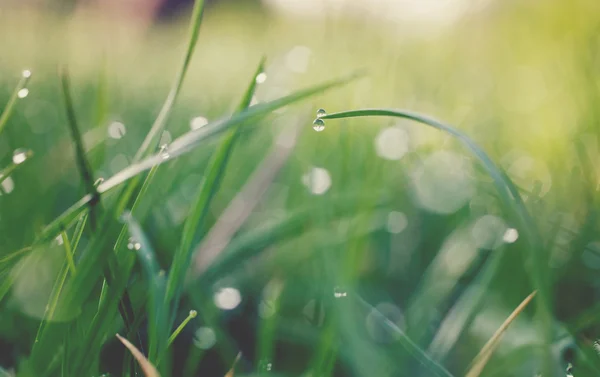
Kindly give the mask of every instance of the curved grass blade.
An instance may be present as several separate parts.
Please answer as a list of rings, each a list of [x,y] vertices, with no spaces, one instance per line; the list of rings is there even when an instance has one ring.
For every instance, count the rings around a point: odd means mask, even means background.
[[[396,335],[396,339],[405,349],[409,353],[431,372],[436,376],[452,377],[452,374],[430,357],[401,330],[396,324],[391,321],[375,308],[359,296],[357,295],[351,295],[363,306],[371,313],[372,313],[377,320]]]
[[[299,91],[288,96],[269,102],[253,106],[244,111],[230,117],[226,117],[211,123],[199,129],[190,131],[173,141],[169,146],[168,153],[161,153],[153,155],[124,169],[105,181],[98,188],[98,192],[103,193],[107,191],[156,165],[158,165],[187,153],[197,147],[203,141],[221,133],[232,127],[245,123],[256,122],[275,110],[327,90],[347,83],[361,75],[359,74],[353,74],[344,78],[331,81],[314,87]]]
[[[447,133],[455,138],[463,144],[480,162],[492,179],[501,199],[503,206],[508,209],[511,219],[515,223],[520,234],[525,241],[531,258],[531,276],[532,284],[539,293],[537,307],[545,346],[544,359],[550,361],[551,355],[549,346],[552,340],[552,314],[550,310],[550,298],[548,292],[547,263],[542,256],[543,243],[536,227],[521,198],[517,189],[505,172],[497,167],[488,155],[471,139],[467,135],[455,128],[427,116],[410,111],[391,109],[363,109],[327,114],[318,118],[323,120],[371,116],[383,116],[409,119],[432,127]],[[546,370],[541,374],[549,374]],[[547,361],[544,365],[549,365]]]
[[[0,172],[0,184],[6,179],[15,171],[21,167],[29,158],[33,156],[33,152],[31,150],[27,150],[25,153],[25,160],[19,163],[15,163],[13,162],[8,166],[2,170]]]
[[[165,299],[165,304],[173,308],[173,318],[177,307],[182,284],[188,266],[189,266],[193,251],[193,243],[197,233],[203,229],[205,219],[214,196],[219,188],[235,142],[239,134],[240,123],[227,132],[213,154],[206,169],[206,177],[198,192],[184,225],[181,241],[174,255],[169,274]],[[265,58],[262,58],[238,107],[237,112],[245,110],[250,104],[257,85],[256,77],[264,71]]]
[[[90,208],[90,221],[93,229],[95,226],[95,213],[94,209],[95,205],[99,199],[90,165],[86,157],[82,138],[77,121],[72,100],[69,75],[66,66],[61,69],[61,83],[63,98],[67,115],[68,124],[75,149],[76,160],[79,172],[81,176],[87,193],[91,195]]]
[[[87,194],[69,208],[45,227],[42,231],[36,238],[33,244],[40,244],[54,239],[64,228],[68,228],[77,217],[88,210],[87,204],[92,201],[92,195]]]
[[[133,161],[136,162],[145,157],[152,142],[161,131],[165,128],[169,115],[182,86],[190,62],[193,55],[198,37],[204,11],[204,0],[196,0],[194,4],[190,25],[188,44],[184,58],[178,72],[174,83],[157,117],[139,149],[134,157]]]
[[[115,335],[125,346],[133,355],[140,365],[146,377],[160,377],[158,371],[138,349],[131,343],[129,341],[118,334]]]
[[[21,77],[8,102],[4,108],[0,117],[0,135],[3,132],[11,115],[15,105],[19,97],[19,92],[24,89],[27,85],[31,77],[31,72],[28,70],[23,70]]]
[[[534,291],[521,302],[503,323],[488,341],[480,351],[471,364],[471,366],[466,374],[466,377],[478,377],[489,360],[492,354],[497,347],[502,336],[508,327],[525,308],[536,295],[537,291]]]
[[[165,277],[156,260],[155,254],[149,241],[138,222],[133,217],[130,212],[126,212],[123,216],[123,220],[126,221],[130,234],[139,245],[134,247],[147,276],[149,293],[148,309],[149,327],[148,335],[149,339],[149,351],[148,356],[150,360],[156,361],[158,356],[166,347],[169,327],[165,325],[165,307],[164,303],[165,289]]]

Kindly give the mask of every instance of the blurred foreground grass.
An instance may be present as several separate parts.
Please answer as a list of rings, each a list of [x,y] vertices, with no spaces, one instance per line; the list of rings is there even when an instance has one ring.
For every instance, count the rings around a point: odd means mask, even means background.
[[[266,80],[257,85],[253,103],[264,103],[366,67],[367,76],[271,113],[266,119],[245,124],[232,153],[205,220],[192,230],[194,247],[206,236],[231,202],[235,209],[221,221],[236,223],[253,203],[252,214],[213,265],[207,256],[190,276],[175,326],[193,309],[199,312],[169,350],[174,375],[225,375],[238,351],[243,352],[237,373],[385,376],[438,374],[411,357],[397,333],[380,321],[381,312],[434,360],[456,376],[464,374],[471,360],[516,306],[536,288],[550,301],[527,308],[509,328],[481,376],[563,374],[570,361],[576,376],[598,376],[600,357],[593,349],[598,334],[600,248],[597,223],[599,175],[598,4],[581,0],[571,2],[501,3],[468,18],[454,28],[425,31],[401,30],[366,19],[290,19],[220,7],[206,13],[194,57],[160,145],[235,110],[262,55],[267,56]],[[46,341],[30,356],[58,274],[65,264],[63,237],[27,250],[46,225],[86,194],[77,167],[62,100],[58,64],[69,64],[74,106],[94,177],[108,178],[129,165],[164,101],[186,47],[185,23],[159,26],[142,34],[118,23],[84,15],[68,20],[50,15],[6,10],[0,13],[0,103],[6,103],[24,68],[33,72],[27,97],[20,99],[0,139],[0,166],[9,166],[16,148],[27,148],[35,154],[0,184],[0,283],[12,282],[11,292],[0,303],[0,364],[25,375],[69,375],[72,359],[92,362],[78,371],[119,375],[130,371],[120,348],[112,346],[114,333],[124,329],[114,303],[111,315],[99,316],[100,280],[74,313],[57,315],[45,329]],[[184,233],[184,224],[201,185],[212,174],[206,169],[218,143],[213,140],[159,167],[133,215],[148,240],[130,239],[129,249],[155,250],[157,269],[167,271]],[[531,260],[531,250],[481,165],[448,135],[407,120],[368,118],[326,120],[324,132],[314,132],[311,125],[318,107],[333,112],[367,107],[405,108],[434,116],[456,126],[479,144],[516,184],[543,242],[539,260]],[[273,160],[270,150],[281,130],[297,127],[302,131],[292,154],[261,199],[251,194],[252,204],[235,197],[264,159]],[[147,349],[145,313],[157,315],[146,307],[146,296],[154,294],[141,269],[135,268],[127,283],[135,314],[143,323],[138,346]],[[120,226],[98,234],[86,224],[75,260],[76,269],[98,243],[115,244]],[[97,350],[106,342],[101,362],[81,346],[98,324]],[[541,313],[545,304],[552,315],[550,337],[544,338]],[[121,193],[108,192],[101,201],[109,209]],[[544,278],[541,288],[530,280],[535,273]],[[551,364],[541,351],[548,345],[553,357]],[[129,253],[120,262],[132,263]]]

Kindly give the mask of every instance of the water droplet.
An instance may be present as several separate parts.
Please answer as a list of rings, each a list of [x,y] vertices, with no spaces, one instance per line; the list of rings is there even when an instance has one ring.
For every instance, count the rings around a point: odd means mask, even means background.
[[[324,109],[323,109],[321,108],[317,110],[316,114],[317,118],[320,118],[328,114],[327,113]]]
[[[264,72],[262,72],[256,76],[256,82],[257,84],[261,84],[265,82],[267,78],[267,74]]]
[[[168,145],[166,144],[162,144],[160,148],[160,154],[162,158],[166,160],[167,159],[171,156],[170,155],[168,151]]]
[[[22,71],[22,77],[26,78],[30,78],[32,73],[31,72],[31,71],[26,69]]]
[[[329,173],[326,169],[316,167],[302,177],[302,181],[305,186],[309,189],[311,193],[317,195],[321,195],[327,192],[331,186],[332,182],[331,177]]]
[[[401,233],[408,225],[408,220],[405,214],[401,212],[392,211],[388,215],[387,224],[387,228],[388,232],[395,234]]]
[[[14,189],[14,182],[12,178],[13,177],[8,176],[10,177],[5,178],[0,185],[0,186],[6,195],[7,194],[11,193]]]
[[[226,310],[231,310],[235,308],[240,304],[241,300],[241,296],[240,291],[236,289],[231,287],[225,287],[227,288],[222,288],[217,291],[214,296],[214,301],[217,307]]]
[[[104,182],[104,178],[100,177],[94,182],[94,186],[96,186],[96,187],[103,183]]]
[[[130,237],[128,241],[127,248],[130,250],[140,250],[141,248],[141,244],[136,240],[132,237]]]
[[[510,228],[506,230],[503,236],[503,241],[506,243],[512,243],[516,242],[519,236],[519,234],[517,230],[513,228]]]
[[[208,124],[208,119],[202,116],[198,116],[191,119],[190,124],[190,129],[195,130],[196,130]]]
[[[204,350],[209,349],[215,345],[217,339],[216,334],[212,328],[208,327],[199,327],[195,332],[194,341],[194,345],[199,348]]]
[[[271,372],[273,368],[273,365],[271,361],[267,359],[266,359],[259,361],[258,371],[261,372]]]
[[[17,94],[18,98],[22,98],[20,99],[27,97],[29,93],[29,90],[26,88],[22,88],[24,89],[20,89]]]
[[[347,293],[343,288],[339,287],[335,287],[334,290],[334,297],[337,298],[342,298],[347,297]]]
[[[124,124],[120,122],[116,121],[110,124],[108,128],[108,133],[111,138],[116,139],[121,139],[126,133],[126,128]]]
[[[324,130],[325,128],[325,122],[321,119],[315,119],[313,122],[313,128],[315,131],[320,132]]]
[[[22,163],[27,160],[27,158],[31,155],[31,151],[21,148],[14,150],[12,159],[13,163],[17,165]]]

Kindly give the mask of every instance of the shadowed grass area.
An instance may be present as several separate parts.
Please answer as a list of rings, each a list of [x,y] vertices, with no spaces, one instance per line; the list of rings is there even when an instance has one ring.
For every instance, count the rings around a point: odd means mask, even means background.
[[[597,304],[600,245],[598,222],[598,73],[597,6],[591,1],[530,3],[498,2],[446,29],[410,30],[356,16],[295,19],[219,6],[205,10],[201,1],[178,23],[156,26],[145,32],[94,15],[76,14],[69,18],[16,9],[0,12],[0,33],[16,37],[0,39],[0,104],[0,264],[0,368],[14,368],[19,376],[133,376],[144,370],[164,376],[237,375],[333,376],[464,375],[559,375],[598,376],[600,357],[593,346],[600,333]],[[531,306],[519,305],[532,290],[538,294]],[[318,116],[323,128],[312,126],[319,108],[330,110]],[[56,69],[65,63],[69,68],[69,78]]]

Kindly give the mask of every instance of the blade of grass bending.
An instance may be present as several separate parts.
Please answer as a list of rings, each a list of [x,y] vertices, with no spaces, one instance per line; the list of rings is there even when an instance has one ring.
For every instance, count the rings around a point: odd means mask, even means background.
[[[75,219],[88,210],[87,204],[92,200],[92,195],[87,194],[60,215],[44,228],[40,234],[35,238],[34,244],[41,244],[49,241],[55,238],[64,228],[68,228]]]
[[[216,253],[209,249],[210,244],[202,245],[197,255],[215,255],[213,259],[206,260],[207,264],[195,265],[195,277],[200,276],[201,283],[208,284],[222,275],[224,271],[229,271],[266,248],[280,242],[293,237],[306,230],[312,221],[314,212],[317,208],[310,207],[300,209],[282,220],[268,227],[258,230],[249,231],[233,239],[222,252]],[[349,195],[338,197],[332,197],[328,203],[331,207],[331,218],[335,219],[356,212],[356,201],[367,201],[367,196],[363,195]],[[384,205],[390,201],[385,193],[379,191],[368,196],[372,201],[374,197],[382,200],[375,206]],[[220,251],[222,244],[216,244]]]
[[[63,241],[63,245],[65,252],[65,257],[67,262],[68,268],[72,271],[70,272],[75,275],[76,269],[73,257],[73,251],[69,240],[66,231],[62,231],[61,236]]]
[[[63,98],[67,115],[68,124],[75,149],[75,155],[78,169],[84,183],[87,194],[91,194],[91,201],[89,202],[90,210],[90,225],[95,229],[95,212],[94,208],[96,203],[99,199],[90,165],[86,157],[82,138],[76,118],[71,93],[70,80],[67,68],[63,67],[61,70],[61,83]]]
[[[0,171],[0,184],[6,179],[15,171],[21,167],[29,158],[33,156],[33,152],[31,150],[27,150],[25,153],[25,160],[19,163],[18,164],[13,162],[5,168],[4,169]]]
[[[165,127],[171,110],[180,91],[190,62],[193,55],[198,37],[204,11],[204,0],[195,0],[191,18],[188,43],[185,55],[176,77],[175,81],[157,117],[133,159],[134,163],[145,157],[148,150],[152,142],[156,137]]]
[[[152,361],[156,361],[159,354],[166,348],[166,344],[170,327],[165,326],[165,306],[163,302],[165,293],[165,280],[164,271],[161,271],[159,265],[156,260],[155,254],[151,245],[140,225],[133,217],[129,211],[123,215],[123,219],[127,224],[131,236],[141,245],[135,248],[147,276],[149,292],[148,309],[147,307],[149,328],[148,334],[149,342],[149,349],[148,358]]]
[[[199,231],[201,232],[212,200],[220,185],[235,142],[239,133],[239,124],[227,132],[213,154],[206,169],[206,177],[197,194],[194,202],[184,224],[183,231],[180,243],[174,255],[169,274],[165,299],[165,304],[172,308],[171,318],[173,319],[177,308],[183,280],[192,256],[194,239]],[[245,110],[250,104],[256,88],[256,77],[264,71],[265,58],[262,58],[238,107],[236,112]]]
[[[384,325],[396,335],[396,338],[405,349],[411,355],[436,376],[452,377],[452,374],[430,357],[409,338],[406,335],[396,324],[391,321],[375,308],[359,296],[354,294],[352,296],[374,316],[380,323]]]
[[[473,360],[471,366],[466,374],[466,377],[478,377],[489,360],[492,354],[497,347],[502,336],[508,327],[525,308],[536,295],[537,291],[534,291],[522,301],[519,305],[509,316],[488,341]]]
[[[550,366],[551,353],[550,346],[552,339],[552,314],[550,310],[550,298],[548,294],[547,262],[543,258],[542,251],[544,246],[536,226],[525,206],[516,187],[502,169],[498,168],[487,154],[471,139],[467,135],[455,128],[427,116],[410,111],[393,109],[361,109],[327,114],[319,118],[323,120],[371,116],[381,116],[403,118],[415,121],[448,133],[462,143],[480,162],[487,172],[492,178],[504,207],[510,210],[511,221],[515,223],[521,239],[525,239],[531,260],[531,280],[532,284],[538,292],[537,313],[541,326],[544,345],[544,367]],[[542,370],[542,374],[549,374],[549,371]]]
[[[120,171],[102,183],[98,188],[99,193],[103,193],[128,180],[153,166],[158,165],[173,159],[189,152],[198,146],[203,141],[223,132],[232,127],[244,123],[256,122],[277,109],[346,83],[347,83],[361,75],[355,73],[344,78],[331,81],[323,84],[299,91],[288,96],[269,102],[253,106],[242,112],[236,114],[230,117],[225,117],[214,122],[210,123],[199,129],[190,131],[173,141],[169,146],[168,153],[159,153],[151,156]]]
[[[19,92],[26,87],[31,77],[31,72],[25,69],[22,73],[21,78],[17,84],[8,102],[4,108],[0,117],[0,135],[3,132],[11,115],[15,105],[19,97]]]
[[[158,371],[140,351],[131,343],[126,339],[122,337],[118,334],[116,334],[117,337],[133,355],[140,365],[146,377],[160,377]]]

